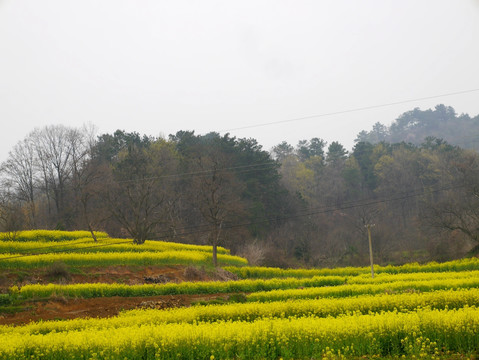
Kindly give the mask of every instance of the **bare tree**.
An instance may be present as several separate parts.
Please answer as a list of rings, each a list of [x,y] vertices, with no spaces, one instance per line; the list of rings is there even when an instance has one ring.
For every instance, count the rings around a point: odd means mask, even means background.
[[[0,224],[1,230],[8,233],[9,240],[15,240],[18,231],[23,229],[24,220],[24,216],[21,204],[15,198],[15,193],[8,188],[8,184],[1,184],[0,191]]]
[[[71,176],[72,170],[73,149],[74,145],[72,142],[72,133],[77,131],[58,124],[57,126],[48,126],[42,129],[35,130],[31,135],[35,143],[38,160],[38,166],[43,179],[43,190],[47,197],[50,214],[51,208],[50,202],[53,198],[58,221],[66,221],[65,200],[67,187],[67,183]]]
[[[191,181],[190,195],[202,219],[209,225],[210,229],[208,236],[208,242],[213,246],[213,263],[216,268],[218,263],[217,258],[217,247],[224,241],[227,231],[223,228],[227,228],[234,222],[238,223],[245,213],[245,206],[241,198],[242,186],[233,173],[225,169],[229,165],[228,155],[220,152],[210,147],[206,153],[200,154],[194,160],[194,167],[198,173]]]
[[[76,209],[75,213],[81,213],[84,222],[91,234],[95,242],[97,239],[93,227],[92,215],[90,217],[90,209],[89,205],[92,199],[98,196],[98,192],[103,189],[102,180],[105,176],[107,171],[104,165],[92,158],[92,154],[95,144],[95,140],[94,135],[95,131],[94,127],[84,127],[81,129],[72,129],[69,133],[69,140],[71,144],[71,179],[72,186],[74,193],[75,205]]]
[[[452,186],[450,183],[434,198],[428,201],[426,205],[422,223],[440,231],[449,233],[453,239],[453,234],[459,232],[466,236],[475,246],[471,251],[473,254],[479,250],[479,154],[467,151],[454,158],[447,170],[449,172],[447,179],[451,178],[455,180]]]
[[[9,158],[1,165],[1,171],[5,177],[5,181],[9,183],[19,200],[26,203],[28,210],[30,223],[31,227],[36,228],[36,191],[39,179],[35,168],[36,156],[35,147],[30,136],[25,139],[17,143],[9,153]]]
[[[106,190],[102,195],[110,215],[116,221],[132,236],[136,244],[143,244],[147,238],[163,237],[170,233],[171,211],[177,199],[177,195],[172,189],[173,184],[168,176],[175,172],[177,165],[177,159],[172,145],[163,140],[158,141],[144,147],[138,146],[130,146],[120,152],[117,163],[114,164],[109,176],[104,179],[107,186]]]

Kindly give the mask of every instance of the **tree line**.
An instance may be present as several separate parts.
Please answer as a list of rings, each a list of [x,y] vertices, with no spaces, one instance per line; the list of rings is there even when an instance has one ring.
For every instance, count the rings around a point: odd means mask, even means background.
[[[436,137],[426,137],[421,144],[358,141],[350,153],[338,142],[327,143],[316,137],[291,145],[284,141],[267,152],[252,138],[238,138],[213,132],[200,136],[191,131],[180,131],[166,138],[143,135],[122,131],[96,136],[91,128],[71,128],[59,125],[36,129],[14,146],[1,166],[0,227],[14,238],[16,231],[30,228],[82,229],[103,230],[116,237],[130,237],[139,245],[149,238],[199,244],[223,245],[249,258],[252,263],[282,267],[299,265],[307,266],[358,265],[367,263],[367,225],[375,225],[372,232],[375,257],[381,263],[399,263],[414,260],[444,260],[477,252],[479,241],[479,160],[477,152],[461,148]]]
[[[356,142],[369,142],[375,144],[383,141],[391,143],[407,142],[417,145],[421,145],[425,138],[432,137],[440,138],[451,144],[459,146],[463,148],[479,150],[479,115],[475,117],[471,117],[467,114],[457,114],[453,107],[438,104],[434,109],[420,110],[419,107],[401,114],[389,127],[378,122],[372,126],[371,131],[361,131],[356,138]]]

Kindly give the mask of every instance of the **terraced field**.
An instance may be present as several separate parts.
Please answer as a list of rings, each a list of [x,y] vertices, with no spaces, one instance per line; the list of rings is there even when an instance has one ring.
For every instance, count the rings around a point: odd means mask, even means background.
[[[60,235],[48,234],[55,242],[38,238],[20,241],[0,240],[0,268],[3,276],[0,300],[0,341],[0,359],[303,359],[356,359],[367,358],[476,359],[479,349],[479,259],[475,258],[439,263],[376,267],[376,277],[372,279],[368,268],[302,269],[284,269],[249,267],[244,259],[233,256],[225,249],[220,250],[223,270],[211,268],[211,248],[160,242],[147,242],[143,248],[124,239],[109,239],[106,235],[95,242],[87,237],[61,239]],[[55,321],[31,321],[20,313],[38,312],[32,319],[38,320],[52,305],[77,306],[78,316],[57,313]],[[121,304],[115,311],[91,313],[87,307],[92,306],[108,308],[108,303]],[[117,274],[122,272],[137,281],[121,281]],[[51,274],[54,268],[63,269],[63,276]],[[94,277],[95,272],[103,271],[101,278]],[[35,274],[35,282],[29,277],[24,273]]]

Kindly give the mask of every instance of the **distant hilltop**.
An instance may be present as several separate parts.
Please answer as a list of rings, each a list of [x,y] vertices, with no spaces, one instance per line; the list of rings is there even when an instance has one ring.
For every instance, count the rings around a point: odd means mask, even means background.
[[[369,142],[374,144],[384,141],[390,143],[397,143],[404,142],[419,145],[425,142],[427,137],[433,137],[442,139],[453,145],[459,146],[466,149],[479,149],[479,115],[471,118],[468,114],[462,114],[458,115],[452,107],[439,104],[434,109],[422,110],[418,108],[404,113],[395,120],[389,127],[379,123],[374,124],[371,131],[361,131],[357,136],[354,142]]]

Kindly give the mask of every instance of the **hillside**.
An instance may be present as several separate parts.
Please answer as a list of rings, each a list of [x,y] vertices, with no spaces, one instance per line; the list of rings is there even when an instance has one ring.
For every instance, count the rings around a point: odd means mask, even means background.
[[[399,143],[404,142],[416,145],[420,145],[426,142],[428,137],[433,138],[442,139],[453,145],[466,149],[479,150],[479,115],[472,117],[467,114],[457,114],[455,110],[451,107],[441,104],[436,106],[434,110],[431,109],[423,110],[416,108],[401,115],[389,126],[377,122],[370,131],[363,131],[359,133],[355,141],[358,142],[368,142],[375,144],[383,141],[390,143]]]
[[[382,264],[412,261],[446,261],[477,253],[479,238],[479,196],[479,153],[452,145],[438,137],[419,140],[427,131],[440,128],[452,135],[463,130],[472,138],[477,121],[465,115],[457,116],[452,108],[439,106],[433,111],[414,110],[405,114],[390,129],[374,131],[399,142],[398,134],[414,134],[422,144],[377,142],[358,142],[350,152],[337,142],[328,143],[318,137],[300,140],[295,147],[283,141],[268,153],[252,138],[238,138],[213,132],[200,136],[191,131],[180,131],[165,138],[130,133],[120,130],[91,139],[83,130],[61,126],[47,126],[31,133],[13,148],[7,160],[0,165],[0,231],[7,231],[14,240],[16,232],[39,228],[64,230],[89,229],[83,236],[97,236],[93,230],[102,229],[116,239],[131,238],[138,245],[153,240],[213,246],[213,255],[222,246],[229,248],[233,254],[247,254],[254,264],[281,267],[367,265],[369,257],[365,224],[375,224],[372,235],[375,259]],[[117,261],[97,255],[97,265]],[[143,255],[130,255],[128,262],[135,263]],[[54,259],[37,258],[44,263]],[[53,172],[59,162],[63,167]],[[54,149],[63,149],[57,155]],[[183,257],[182,265],[189,262]]]
[[[190,253],[202,252],[212,257],[212,248],[170,243],[146,241],[144,245],[134,245],[131,239],[120,246],[106,236],[101,244],[92,244],[92,238],[75,238],[75,233],[61,233],[52,231],[30,241],[19,232],[17,242],[0,240],[0,263],[2,274],[0,288],[0,358],[5,359],[137,359],[342,359],[379,358],[472,359],[479,351],[479,258],[472,258],[439,263],[374,266],[374,275],[369,267],[351,267],[288,269],[248,266],[245,260],[230,256],[227,249],[220,248],[222,268],[212,268],[211,258],[190,258],[190,264],[174,264]],[[135,257],[136,264],[121,264],[131,260],[132,248],[139,254],[149,253],[156,247],[155,253],[164,253],[171,257],[167,262],[163,256],[158,264],[143,263]],[[36,258],[62,248],[63,261],[46,264]],[[114,254],[109,265],[97,266],[95,257],[104,254]],[[98,250],[112,245],[112,252]],[[69,257],[74,251],[77,257]]]
[[[3,271],[0,280],[0,293],[8,293],[8,289],[14,286],[20,287],[31,284],[41,284],[45,285],[51,283],[64,284],[86,284],[90,283],[113,284],[117,283],[129,285],[179,283],[186,281],[224,281],[237,278],[236,276],[220,269],[216,271],[203,269],[199,267],[182,265],[133,267],[121,266],[72,268],[56,264],[46,268],[38,268],[28,271],[17,270]],[[33,321],[77,318],[78,317],[105,317],[118,315],[120,311],[141,308],[167,308],[185,306],[189,306],[191,302],[204,301],[220,296],[215,294],[205,294],[191,295],[168,295],[123,297],[119,296],[94,298],[71,298],[59,295],[33,300],[28,300],[14,308],[0,308],[0,324],[14,324],[19,325]]]

